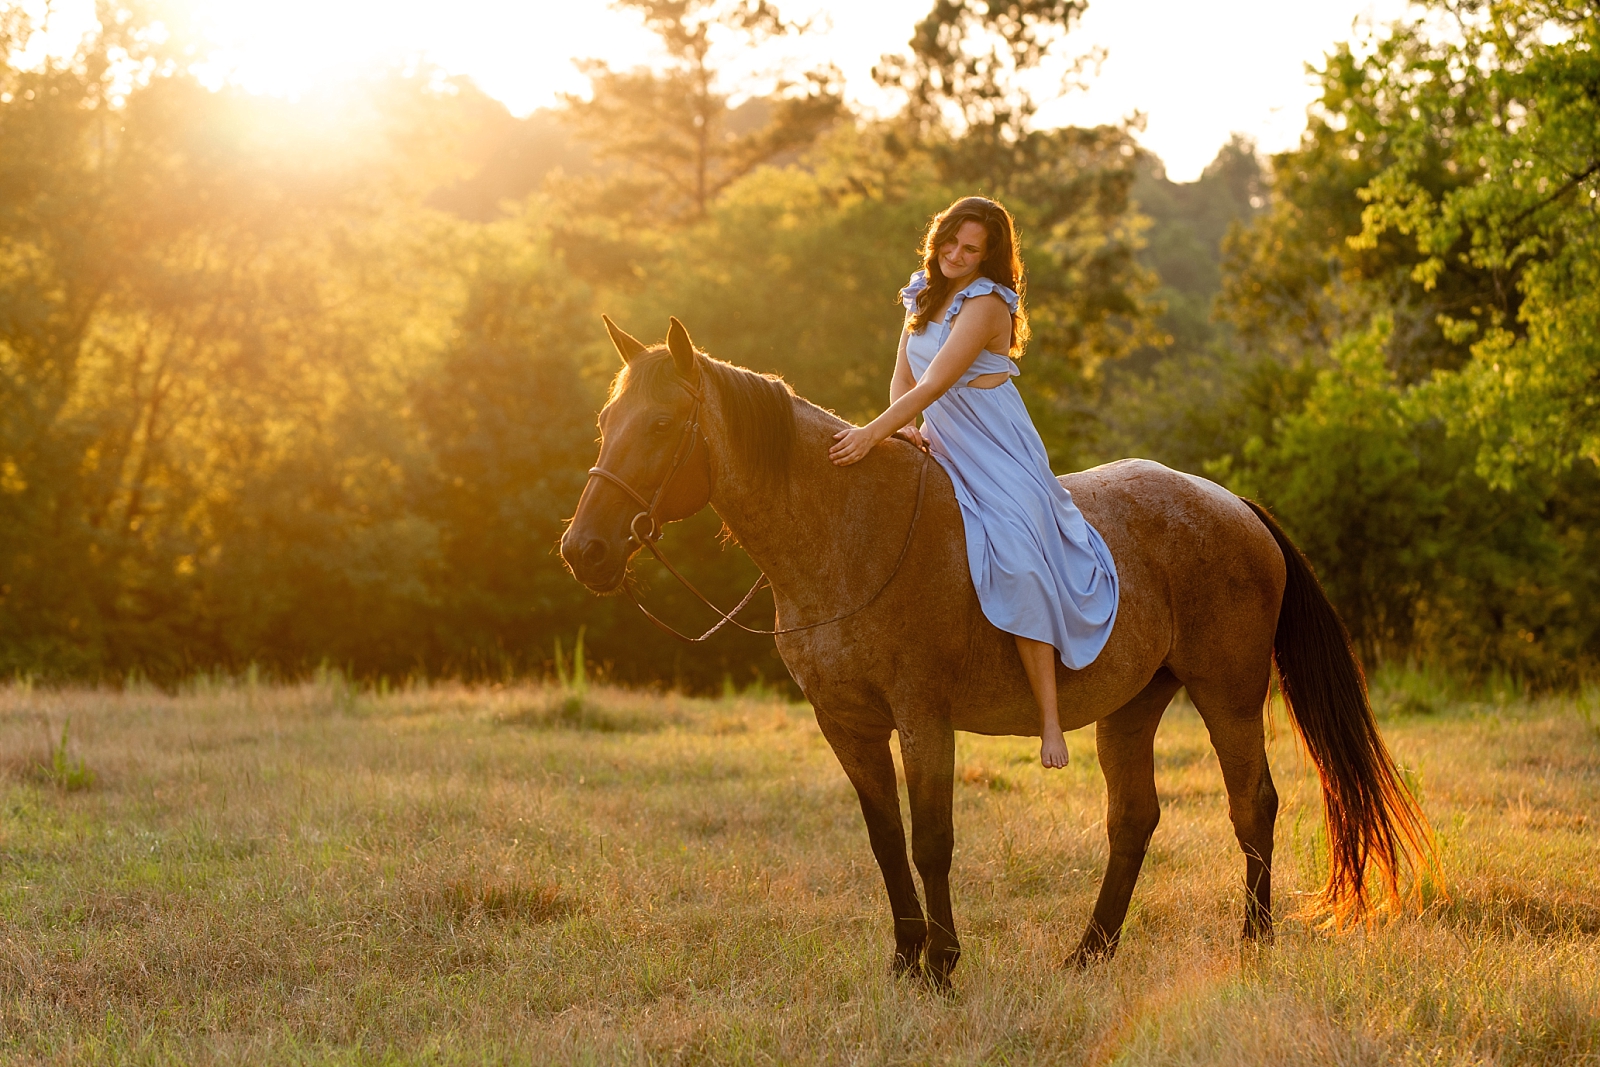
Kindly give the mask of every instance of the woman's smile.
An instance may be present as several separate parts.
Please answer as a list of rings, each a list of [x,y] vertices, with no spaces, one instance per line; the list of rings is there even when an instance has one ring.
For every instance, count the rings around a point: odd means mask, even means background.
[[[968,221],[963,223],[952,240],[940,248],[939,266],[945,277],[954,281],[965,279],[976,274],[982,263],[987,250],[987,234],[985,228],[977,222]]]

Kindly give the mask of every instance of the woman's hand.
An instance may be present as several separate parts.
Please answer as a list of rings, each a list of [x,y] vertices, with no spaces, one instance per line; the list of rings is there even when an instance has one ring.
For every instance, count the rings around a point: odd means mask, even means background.
[[[835,465],[844,466],[853,464],[864,458],[871,450],[885,439],[870,423],[867,427],[852,427],[839,431],[834,438],[835,444],[830,448],[829,457]]]
[[[898,431],[895,436],[901,437],[920,449],[926,450],[929,446],[926,438],[914,424],[909,424]]]

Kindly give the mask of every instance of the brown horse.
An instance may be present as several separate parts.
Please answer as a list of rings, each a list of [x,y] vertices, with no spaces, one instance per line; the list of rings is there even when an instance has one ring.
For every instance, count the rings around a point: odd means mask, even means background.
[[[955,731],[1038,737],[1040,718],[1013,640],[986,620],[970,579],[962,519],[948,477],[911,444],[893,438],[855,466],[836,468],[827,451],[841,420],[796,396],[783,381],[708,358],[673,318],[665,345],[647,347],[605,321],[624,362],[600,419],[600,460],[560,546],[579,581],[601,594],[622,589],[631,557],[665,522],[688,517],[709,503],[772,583],[780,630],[776,646],[856,790],[893,909],[896,972],[919,972],[942,987],[960,956],[949,893]],[[1294,721],[1322,781],[1331,868],[1319,902],[1339,920],[1369,911],[1368,863],[1388,901],[1396,901],[1400,874],[1432,859],[1430,835],[1377,730],[1345,630],[1303,557],[1264,510],[1210,482],[1146,461],[1124,460],[1060,479],[1112,550],[1122,595],[1114,631],[1099,658],[1080,672],[1057,665],[1060,721],[1067,730],[1095,722],[1098,756],[1107,781],[1109,860],[1092,917],[1070,961],[1080,963],[1114,953],[1132,891],[1159,816],[1153,761],[1153,734],[1170,699],[1184,686],[1207,726],[1223,772],[1231,819],[1246,860],[1245,939],[1272,935],[1271,872],[1277,799],[1264,748],[1264,703],[1274,662]],[[889,738],[898,730],[912,813],[912,854],[927,897],[925,920],[909,865]]]

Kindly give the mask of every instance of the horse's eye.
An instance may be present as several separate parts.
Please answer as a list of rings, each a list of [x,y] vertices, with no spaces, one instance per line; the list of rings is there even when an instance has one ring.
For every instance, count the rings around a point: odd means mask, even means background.
[[[663,434],[671,427],[671,420],[666,417],[661,417],[656,420],[652,426],[652,432],[658,434]]]

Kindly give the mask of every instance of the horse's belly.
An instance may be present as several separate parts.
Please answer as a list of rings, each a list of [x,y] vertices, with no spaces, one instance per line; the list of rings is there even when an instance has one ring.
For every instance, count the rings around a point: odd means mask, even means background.
[[[951,718],[954,729],[989,735],[1041,736],[1040,714],[1012,635],[1000,631],[980,616],[967,672],[951,702]],[[1064,731],[1081,728],[1115,711],[1141,691],[1161,665],[1159,655],[1144,647],[1144,642],[1129,640],[1139,614],[1137,610],[1120,615],[1108,646],[1094,662],[1080,671],[1069,670],[1057,662],[1058,717]],[[1120,640],[1115,630],[1127,627]]]
[[[1019,695],[961,702],[950,709],[953,729],[982,735],[1039,737],[1042,733],[1040,713],[1032,695],[1030,691]],[[1148,684],[1148,677],[1143,684],[1129,684],[1099,700],[1086,700],[1077,692],[1058,702],[1058,718],[1063,731],[1071,731],[1089,725],[1118,709]]]
[[[952,708],[952,725],[954,729],[972,733],[995,736],[1040,736],[1041,724],[1037,706],[1030,693],[1025,700],[1012,699],[1002,704],[997,702],[969,703]],[[1063,729],[1071,729],[1083,723],[1068,726],[1063,722]]]

